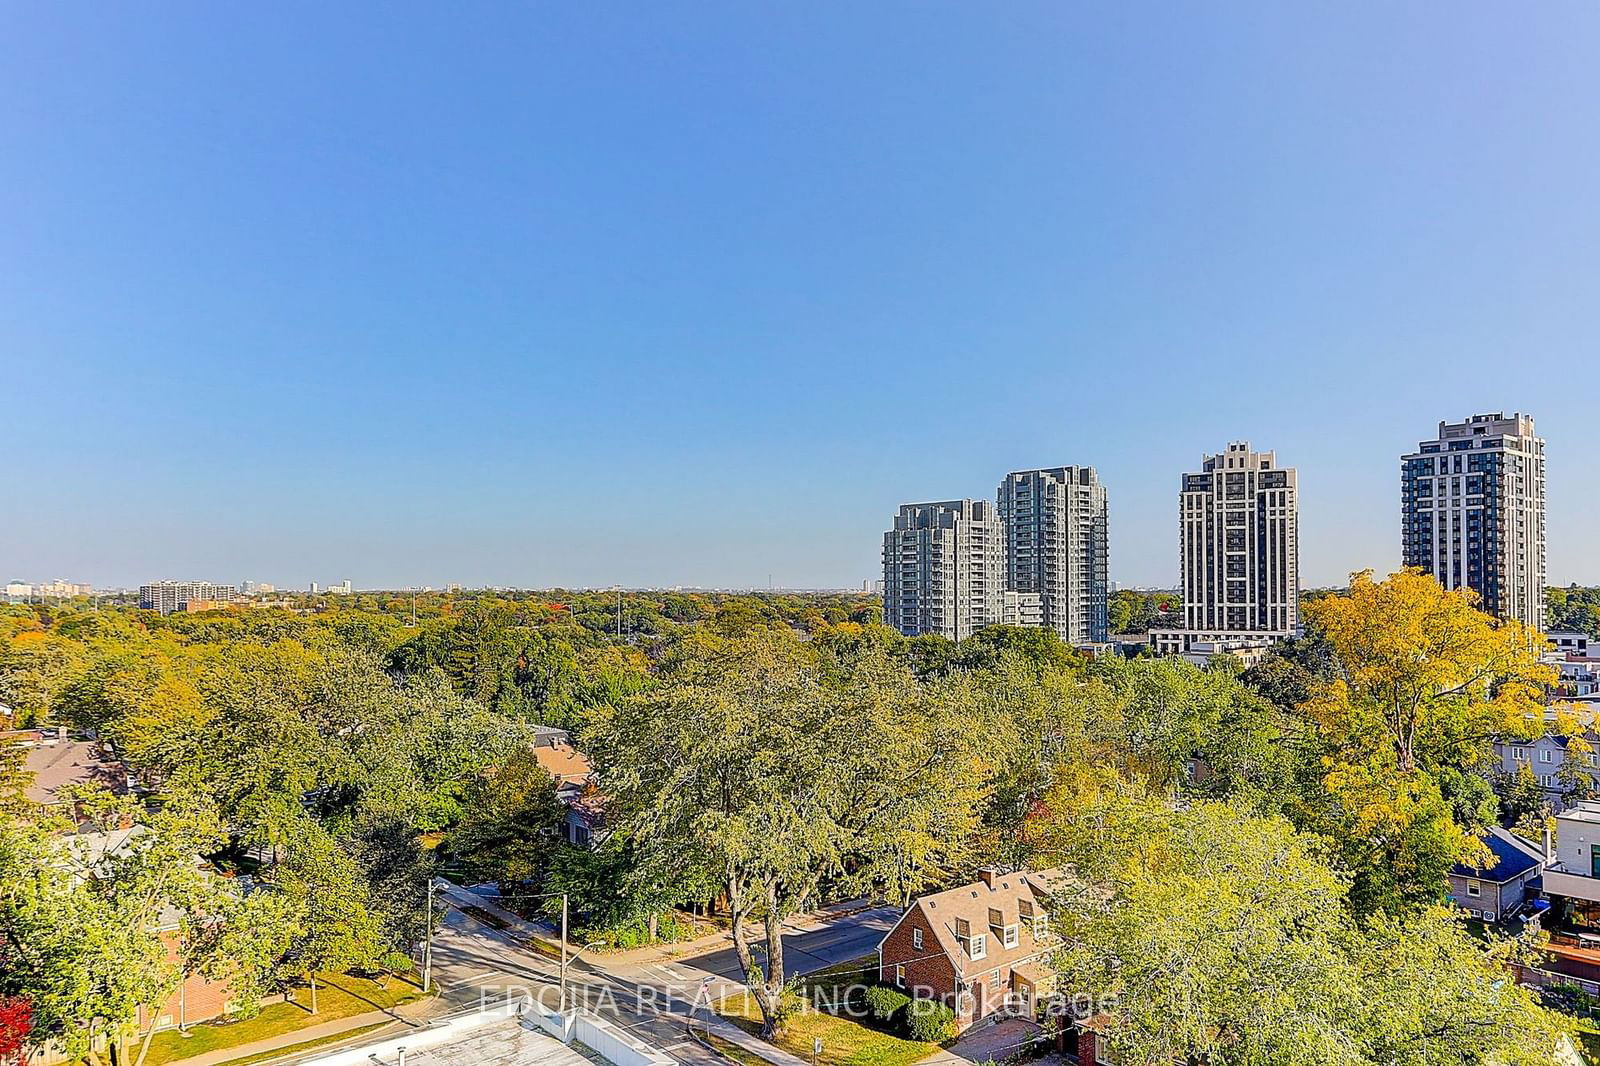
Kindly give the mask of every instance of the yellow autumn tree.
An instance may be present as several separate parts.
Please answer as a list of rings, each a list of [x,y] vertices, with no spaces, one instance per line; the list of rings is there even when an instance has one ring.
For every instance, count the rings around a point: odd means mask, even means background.
[[[1470,589],[1445,590],[1437,580],[1416,569],[1405,569],[1377,583],[1368,570],[1352,575],[1349,595],[1317,600],[1305,608],[1311,627],[1324,635],[1333,650],[1338,676],[1318,689],[1304,707],[1347,758],[1361,761],[1390,754],[1399,773],[1408,774],[1420,766],[1470,765],[1482,757],[1495,736],[1537,737],[1551,724],[1571,736],[1581,732],[1575,719],[1565,712],[1553,723],[1545,722],[1546,691],[1558,678],[1556,670],[1539,660],[1546,643],[1541,633],[1518,622],[1498,620],[1476,609],[1477,595]]]

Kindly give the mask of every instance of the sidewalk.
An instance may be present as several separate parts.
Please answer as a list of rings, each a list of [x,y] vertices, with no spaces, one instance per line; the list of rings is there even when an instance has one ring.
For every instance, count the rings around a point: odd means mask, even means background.
[[[724,1019],[714,1018],[708,1022],[704,1015],[689,1020],[690,1037],[697,1039],[699,1034],[709,1031],[712,1035],[740,1047],[777,1066],[812,1066],[809,1062],[767,1042]]]

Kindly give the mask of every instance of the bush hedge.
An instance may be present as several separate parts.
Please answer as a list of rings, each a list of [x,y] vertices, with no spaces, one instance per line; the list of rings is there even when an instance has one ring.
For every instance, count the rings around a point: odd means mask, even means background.
[[[886,986],[869,986],[864,993],[864,999],[869,1012],[876,1021],[887,1023],[892,1022],[911,1001],[911,997],[901,990]]]
[[[918,998],[910,1001],[905,1013],[905,1027],[910,1038],[917,1041],[933,1043],[942,1043],[957,1036],[954,1011],[938,1000]]]

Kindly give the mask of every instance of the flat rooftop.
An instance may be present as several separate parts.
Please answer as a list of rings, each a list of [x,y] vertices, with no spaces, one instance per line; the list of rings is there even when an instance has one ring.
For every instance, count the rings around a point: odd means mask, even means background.
[[[609,1066],[597,1055],[590,1059],[575,1049],[515,1018],[476,1029],[452,1043],[406,1052],[406,1066],[544,1066]]]
[[[1557,815],[1560,820],[1578,821],[1587,823],[1600,824],[1600,804],[1593,801],[1583,801]]]

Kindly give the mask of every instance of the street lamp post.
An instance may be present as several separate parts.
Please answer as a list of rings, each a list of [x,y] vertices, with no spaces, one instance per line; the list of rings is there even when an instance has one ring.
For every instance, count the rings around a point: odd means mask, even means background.
[[[436,879],[430,876],[426,896],[425,939],[423,953],[423,993],[428,993],[431,989],[431,967],[433,930],[432,925],[432,913],[433,895],[437,885]]]

